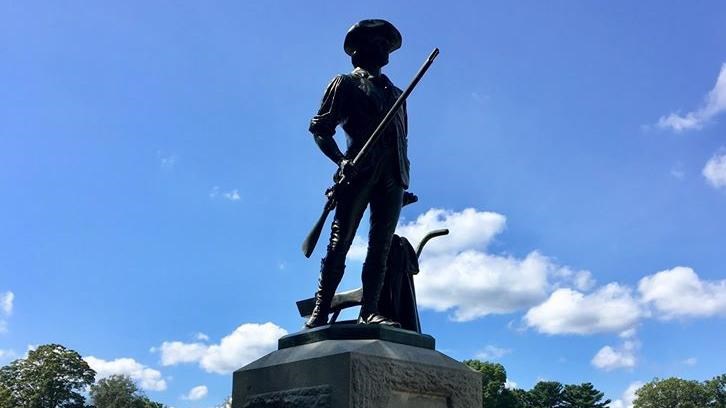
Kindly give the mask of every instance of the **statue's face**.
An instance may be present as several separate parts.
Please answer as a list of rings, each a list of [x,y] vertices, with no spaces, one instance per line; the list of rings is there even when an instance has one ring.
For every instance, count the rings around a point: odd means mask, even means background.
[[[372,37],[360,44],[356,51],[355,62],[359,65],[365,68],[374,68],[378,69],[384,66],[388,63],[390,44],[384,37]]]

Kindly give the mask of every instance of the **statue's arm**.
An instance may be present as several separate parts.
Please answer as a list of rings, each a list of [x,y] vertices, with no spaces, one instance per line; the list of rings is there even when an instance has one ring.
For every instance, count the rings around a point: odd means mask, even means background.
[[[345,109],[344,104],[346,100],[344,93],[344,88],[346,79],[344,75],[337,75],[331,82],[327,88],[317,114],[311,120],[309,129],[313,136],[316,143],[322,152],[330,159],[338,165],[344,157],[333,136],[335,133],[335,128],[343,121]]]
[[[339,165],[344,158],[343,154],[340,150],[336,142],[332,136],[328,136],[314,135],[314,139],[316,143],[322,152],[331,160],[335,163]]]

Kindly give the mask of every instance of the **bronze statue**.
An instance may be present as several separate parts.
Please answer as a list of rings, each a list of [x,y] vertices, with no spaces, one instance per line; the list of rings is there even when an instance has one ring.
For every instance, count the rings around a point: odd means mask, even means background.
[[[327,324],[331,301],[344,272],[346,256],[366,207],[370,205],[370,228],[368,249],[362,272],[363,290],[359,323],[399,326],[396,322],[379,313],[378,303],[386,271],[386,262],[409,180],[409,161],[407,155],[407,121],[405,98],[411,91],[438,53],[434,51],[411,85],[403,93],[380,71],[388,62],[389,54],[401,46],[402,39],[398,30],[388,21],[375,19],[361,21],[350,28],[344,42],[344,50],[351,58],[355,68],[351,73],[336,76],[327,87],[319,111],[312,119],[309,129],[322,152],[339,167],[335,177],[336,185],[327,192],[329,200],[323,215],[303,246],[307,257],[311,253],[328,212],[336,208],[326,255],[322,260],[314,309],[305,326],[311,328]],[[343,154],[332,137],[340,124],[347,136],[347,151]]]

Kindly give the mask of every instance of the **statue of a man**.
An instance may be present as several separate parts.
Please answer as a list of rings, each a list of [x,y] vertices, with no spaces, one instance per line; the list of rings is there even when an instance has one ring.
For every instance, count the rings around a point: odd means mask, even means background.
[[[382,135],[371,148],[364,160],[353,168],[351,160],[358,152],[402,92],[380,71],[388,62],[389,54],[402,46],[401,34],[392,24],[382,19],[362,20],[350,28],[344,42],[344,50],[351,58],[354,69],[351,73],[336,76],[327,87],[318,114],[313,117],[309,129],[321,151],[339,167],[337,178],[344,174],[352,183],[344,189],[336,191],[337,205],[326,255],[322,260],[314,311],[304,326],[311,328],[327,324],[331,300],[344,273],[346,256],[366,207],[370,205],[370,224],[368,248],[362,271],[363,299],[358,323],[396,325],[397,323],[378,313],[378,303],[386,271],[386,260],[390,249],[392,236],[398,221],[404,192],[409,183],[409,161],[407,157],[407,120],[405,103],[399,110]],[[339,124],[347,135],[347,151],[343,154],[332,137]]]

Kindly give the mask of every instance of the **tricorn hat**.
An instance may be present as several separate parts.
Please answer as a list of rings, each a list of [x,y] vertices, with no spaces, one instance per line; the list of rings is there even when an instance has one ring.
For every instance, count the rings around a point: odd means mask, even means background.
[[[388,52],[390,53],[401,47],[402,39],[400,32],[388,21],[381,19],[366,19],[355,24],[349,29],[344,42],[344,49],[347,55],[352,55],[359,46],[363,40],[372,36],[380,36],[386,39],[390,45]]]

